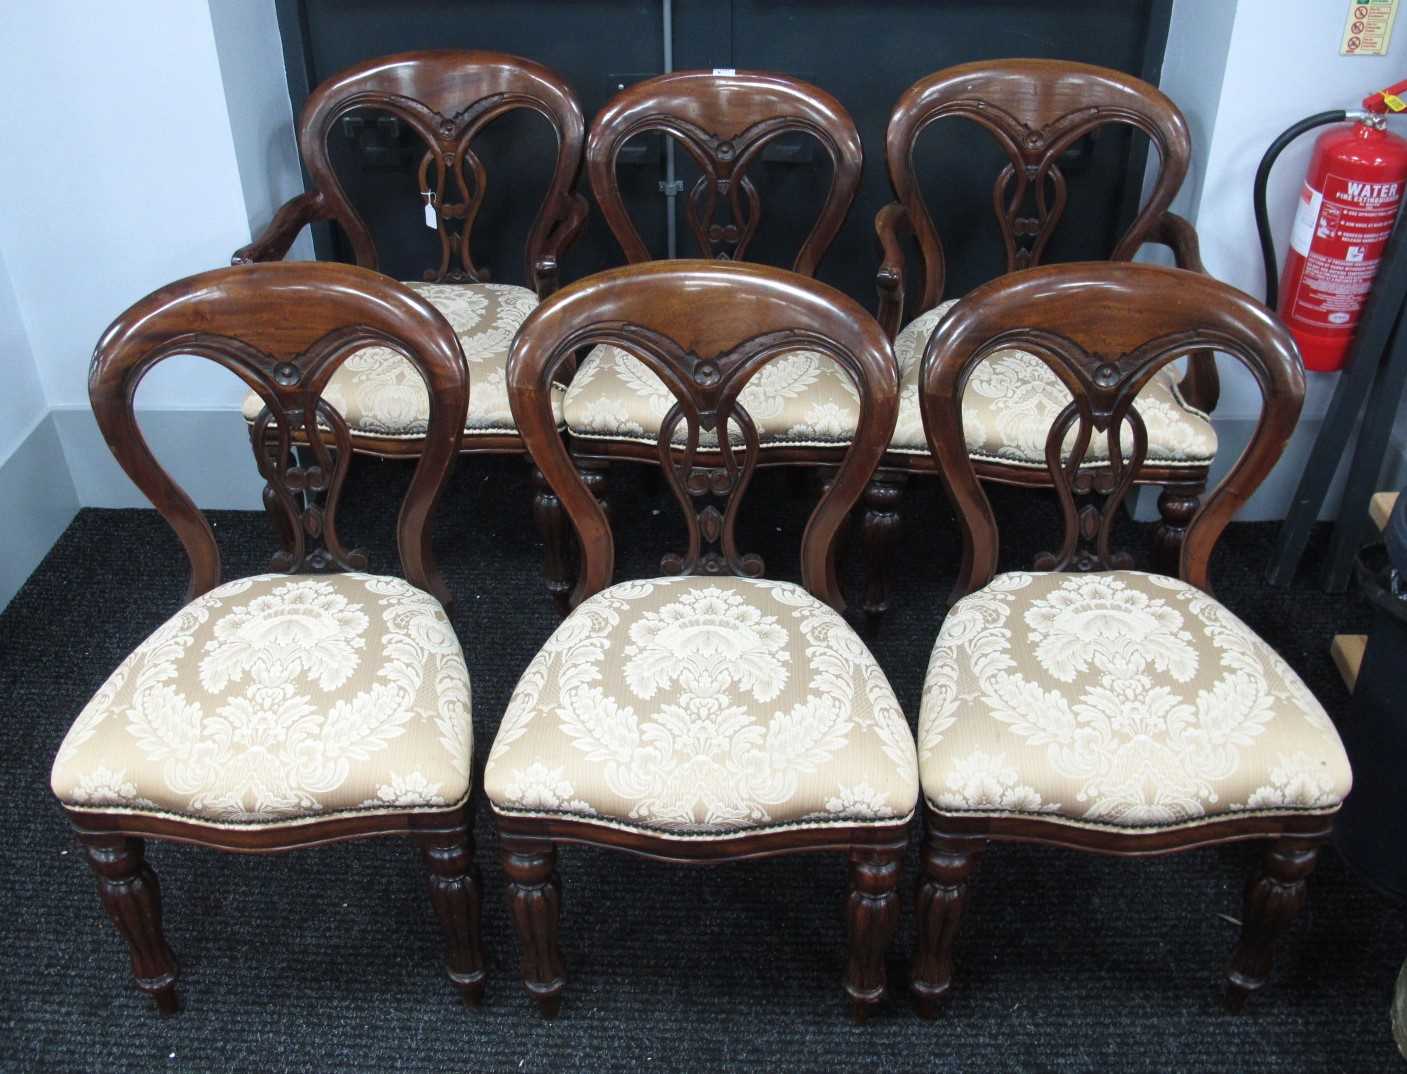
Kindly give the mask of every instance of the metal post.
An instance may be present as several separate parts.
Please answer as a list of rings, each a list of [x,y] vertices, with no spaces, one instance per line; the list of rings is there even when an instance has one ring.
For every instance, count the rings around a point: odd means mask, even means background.
[[[660,186],[666,198],[667,257],[673,260],[677,255],[676,198],[682,190],[682,182],[676,179],[675,143],[672,136],[665,134],[666,177]],[[673,72],[672,25],[672,0],[662,0],[662,32],[663,74]]]

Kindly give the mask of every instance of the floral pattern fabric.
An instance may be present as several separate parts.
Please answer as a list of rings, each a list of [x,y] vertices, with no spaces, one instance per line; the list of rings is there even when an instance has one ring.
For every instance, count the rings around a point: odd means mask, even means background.
[[[1241,812],[1336,811],[1351,786],[1351,771],[1337,732],[1325,711],[1283,659],[1213,597],[1174,578],[1130,571],[1085,574],[1010,572],[956,603],[944,621],[926,673],[918,739],[923,794],[940,813],[1035,814],[1059,821],[1137,829],[1185,824]]]
[[[527,288],[501,284],[445,284],[408,282],[403,285],[420,294],[445,316],[458,336],[469,367],[470,397],[465,433],[471,435],[515,434],[517,430],[511,413],[506,386],[506,364],[513,337],[539,299]],[[428,429],[429,401],[425,383],[415,367],[401,355],[385,347],[368,347],[349,356],[331,377],[322,397],[342,416],[354,434],[366,437],[423,437]],[[243,416],[252,423],[263,408],[262,400],[251,391],[243,405]],[[560,423],[561,388],[553,396],[554,413]]]
[[[995,352],[977,366],[968,380],[962,403],[965,440],[972,459],[1045,468],[1045,444],[1054,421],[1071,399],[1068,389],[1041,359],[1019,349],[1005,349]],[[1148,436],[1146,463],[1167,466],[1205,467],[1215,457],[1218,438],[1208,416],[1184,402],[1178,388],[1179,373],[1165,365],[1139,393],[1134,405],[1146,425]],[[914,319],[895,338],[895,350],[900,368],[900,410],[890,450],[900,453],[928,454],[919,403],[919,377],[924,349],[937,326],[956,300],[949,300]],[[1094,432],[1082,466],[1108,465],[1108,444],[1103,434]],[[1121,450],[1128,459],[1134,443],[1127,423],[1121,433]],[[1067,458],[1076,438],[1077,428],[1072,428],[1064,443]]]
[[[859,396],[853,380],[829,357],[809,350],[783,354],[762,365],[741,392],[738,400],[757,428],[759,443],[810,446],[845,445],[853,435],[859,416]],[[615,346],[598,346],[588,354],[568,386],[563,406],[564,421],[573,435],[583,438],[623,440],[655,444],[666,416],[677,399],[644,362]],[[700,445],[717,446],[716,433],[700,429]],[[674,437],[680,444],[687,440],[687,423],[681,421]],[[732,441],[742,443],[741,431],[730,422]]]
[[[50,780],[55,793],[69,808],[173,815],[213,824],[237,825],[322,819],[338,813],[442,809],[462,803],[468,796],[472,747],[469,677],[460,645],[438,600],[400,579],[362,574],[306,575],[269,574],[232,581],[191,602],[153,633],[120,665],[79,715],[60,747]]]
[[[681,838],[717,836],[782,825],[901,824],[913,813],[919,788],[913,736],[883,673],[863,643],[838,614],[797,585],[755,579],[676,577],[621,583],[586,600],[564,621],[525,671],[512,696],[486,764],[485,791],[496,811],[561,816]]]

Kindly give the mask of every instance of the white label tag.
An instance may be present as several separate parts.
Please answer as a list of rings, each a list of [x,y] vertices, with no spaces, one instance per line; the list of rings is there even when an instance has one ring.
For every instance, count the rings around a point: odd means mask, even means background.
[[[1291,247],[1303,257],[1308,257],[1323,198],[1322,192],[1315,190],[1306,182],[1303,187],[1291,234]]]
[[[712,74],[716,76],[736,76],[736,68],[712,68]]]
[[[1399,0],[1354,0],[1348,4],[1348,12],[1340,47],[1340,55],[1357,55],[1382,56],[1387,55]]]
[[[424,213],[425,224],[429,229],[438,230],[439,224],[438,215],[433,203],[433,193],[426,191],[421,194],[425,198]]]

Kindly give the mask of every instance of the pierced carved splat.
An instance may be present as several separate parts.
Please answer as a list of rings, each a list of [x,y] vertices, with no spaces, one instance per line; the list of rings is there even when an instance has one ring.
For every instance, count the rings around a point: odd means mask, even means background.
[[[717,260],[744,260],[762,218],[761,195],[747,171],[769,143],[788,134],[803,134],[818,141],[831,161],[832,179],[824,204],[792,267],[801,274],[813,274],[819,258],[835,237],[858,187],[861,163],[860,142],[852,120],[825,92],[794,79],[760,74],[714,75],[707,72],[679,72],[643,81],[617,94],[599,116],[588,138],[587,156],[592,188],[612,231],[632,263],[652,258],[626,208],[616,173],[616,158],[627,141],[646,132],[659,132],[681,144],[702,172],[685,199],[686,222],[700,255]]]

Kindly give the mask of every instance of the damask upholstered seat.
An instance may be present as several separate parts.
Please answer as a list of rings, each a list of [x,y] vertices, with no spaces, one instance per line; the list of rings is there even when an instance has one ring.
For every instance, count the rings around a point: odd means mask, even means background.
[[[1070,393],[1045,363],[1026,351],[1006,348],[995,353],[975,367],[963,398],[962,415],[969,455],[974,459],[1045,469],[1045,442],[1054,421],[1071,399]],[[1217,436],[1208,416],[1185,402],[1179,389],[1177,370],[1171,366],[1161,369],[1137,396],[1136,407],[1148,430],[1147,465],[1206,468],[1216,455]],[[948,300],[914,319],[895,337],[895,353],[901,367],[900,413],[890,450],[899,454],[929,455],[919,407],[919,377],[924,349],[936,326],[956,300]],[[1108,444],[1102,436],[1093,436],[1081,466],[1098,467],[1108,465]],[[1132,450],[1131,433],[1126,425],[1123,434],[1125,455]],[[1076,431],[1073,427],[1064,444],[1068,453],[1074,442]]]
[[[1143,830],[1202,822],[1220,815],[1337,810],[1352,782],[1347,758],[1330,718],[1287,663],[1224,606],[1202,591],[1174,578],[1130,570],[1084,574],[1007,572],[953,606],[940,631],[925,681],[919,727],[920,768],[925,801],[939,813],[1037,816],[1071,823]]]
[[[619,583],[586,600],[563,622],[525,672],[509,703],[485,769],[485,792],[500,814],[556,815],[683,838],[777,828],[901,822],[911,816],[919,796],[912,734],[884,674],[857,635],[835,611],[795,584],[737,577],[669,577]]]
[[[1052,423],[1071,398],[1069,392],[1043,362],[1026,352],[1010,349],[997,352],[976,368],[964,397],[963,420],[969,451],[974,459],[1044,469],[1045,440]],[[801,350],[769,364],[741,393],[741,402],[756,425],[763,445],[834,446],[848,442],[858,421],[859,401],[852,383],[828,357]],[[579,439],[631,440],[652,446],[675,397],[642,362],[616,347],[596,347],[584,361],[567,390],[563,411],[568,430]],[[1149,433],[1148,465],[1206,468],[1216,455],[1216,434],[1208,416],[1187,404],[1180,393],[1175,369],[1161,369],[1140,394],[1136,405]],[[920,363],[929,336],[955,300],[947,301],[917,318],[897,334],[894,347],[901,374],[900,414],[889,451],[904,454],[929,455],[918,404]],[[1094,436],[1082,464],[1086,467],[1107,466],[1107,442]],[[717,443],[713,433],[700,431],[704,446]],[[1125,451],[1131,450],[1131,434],[1125,429]],[[686,432],[682,424],[674,439],[682,442]],[[1072,428],[1066,443],[1072,446],[1076,433]],[[741,442],[735,427],[733,442]]]
[[[78,716],[59,750],[52,772],[52,790],[69,809],[176,816],[211,824],[246,825],[322,820],[341,814],[443,810],[466,802],[472,752],[469,677],[459,643],[438,600],[399,578],[348,573],[328,575],[260,575],[223,584],[188,604],[133,651]]]
[[[538,302],[537,294],[526,288],[501,284],[453,284],[408,282],[403,285],[423,296],[449,321],[461,343],[468,364],[472,388],[465,435],[516,434],[506,389],[506,364],[509,347],[520,325]],[[407,360],[387,347],[367,347],[348,358],[332,376],[322,396],[342,416],[355,436],[370,438],[424,437],[429,413],[428,397],[423,380]],[[242,408],[246,421],[256,420],[264,403],[253,391],[247,395]]]

